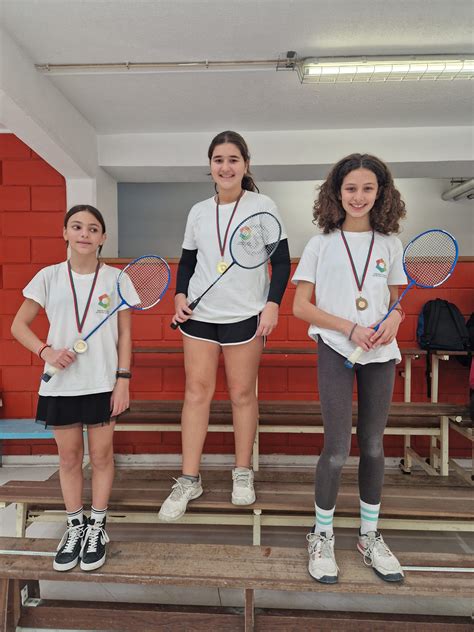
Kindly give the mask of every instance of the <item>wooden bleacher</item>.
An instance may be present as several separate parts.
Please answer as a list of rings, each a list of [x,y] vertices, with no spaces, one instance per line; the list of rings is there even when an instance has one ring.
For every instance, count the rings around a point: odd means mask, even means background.
[[[338,557],[341,573],[339,583],[327,587],[317,583],[307,574],[307,553],[304,549],[221,545],[114,542],[109,545],[107,563],[95,572],[86,574],[76,569],[65,573],[54,572],[51,562],[56,544],[53,540],[0,538],[0,632],[11,632],[18,625],[25,627],[69,627],[111,631],[138,630],[148,632],[165,629],[202,631],[259,630],[311,631],[332,630],[362,630],[397,631],[403,629],[431,631],[436,630],[470,630],[471,620],[467,617],[412,617],[408,615],[359,615],[355,613],[321,613],[313,611],[267,611],[255,608],[255,590],[320,593],[380,595],[396,598],[432,597],[438,601],[472,597],[472,578],[469,555],[437,554],[434,565],[433,555],[428,553],[404,553],[399,556],[406,573],[404,583],[392,584],[381,580],[365,564],[357,551],[339,551]],[[59,601],[37,600],[40,580],[108,584],[161,585],[242,590],[243,608],[174,608],[141,604]],[[28,591],[22,600],[20,591],[25,585]],[[187,593],[183,589],[183,602]]]

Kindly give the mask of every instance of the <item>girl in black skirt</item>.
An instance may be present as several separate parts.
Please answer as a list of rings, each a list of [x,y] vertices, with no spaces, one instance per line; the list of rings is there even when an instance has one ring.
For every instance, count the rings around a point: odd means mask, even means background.
[[[104,220],[98,210],[88,204],[72,207],[65,216],[63,236],[70,249],[70,258],[64,262],[44,268],[33,278],[23,291],[25,299],[14,319],[11,332],[21,344],[41,358],[48,365],[60,370],[47,382],[41,381],[36,419],[46,427],[52,426],[58,448],[60,481],[67,514],[67,529],[58,546],[53,568],[59,571],[66,571],[75,567],[80,560],[81,570],[95,570],[105,563],[107,537],[105,529],[106,511],[114,476],[113,437],[115,417],[128,407],[131,352],[131,318],[129,309],[124,306],[118,312],[118,318],[111,317],[91,338],[85,353],[79,353],[87,345],[80,340],[120,302],[116,282],[120,271],[100,262],[99,256],[107,235]],[[90,519],[83,515],[83,429],[86,425],[92,473],[92,505]],[[29,328],[41,308],[45,309],[50,325],[46,343]]]

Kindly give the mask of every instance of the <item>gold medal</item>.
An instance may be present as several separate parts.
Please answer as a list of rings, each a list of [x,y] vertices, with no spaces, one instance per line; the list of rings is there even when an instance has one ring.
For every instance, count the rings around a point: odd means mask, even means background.
[[[73,346],[73,350],[78,354],[81,354],[87,351],[88,347],[88,345],[86,341],[80,339],[75,342]]]
[[[356,306],[357,310],[362,311],[366,310],[368,306],[368,302],[364,297],[360,296],[356,299]]]
[[[219,274],[223,274],[227,269],[228,268],[228,264],[224,261],[222,260],[223,261],[219,261],[217,265],[217,271]]]

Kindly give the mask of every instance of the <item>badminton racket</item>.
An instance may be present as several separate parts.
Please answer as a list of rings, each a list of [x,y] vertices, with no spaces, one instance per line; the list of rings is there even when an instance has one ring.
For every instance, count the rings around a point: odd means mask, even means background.
[[[146,255],[138,258],[129,263],[120,273],[117,280],[117,289],[121,302],[96,326],[83,338],[76,341],[70,350],[78,355],[86,352],[88,348],[88,339],[112,316],[124,305],[137,310],[147,310],[158,304],[167,290],[171,275],[169,266],[161,257],[153,255]],[[47,382],[61,369],[47,364],[41,380]]]
[[[277,218],[269,212],[260,212],[252,215],[243,220],[233,231],[229,244],[229,248],[232,261],[226,268],[203,293],[189,304],[188,308],[193,311],[202,299],[234,265],[247,269],[254,269],[266,263],[278,247],[281,237],[282,230],[281,225]],[[180,323],[172,322],[171,329],[177,329]]]
[[[410,241],[404,249],[403,258],[403,268],[410,283],[382,320],[374,328],[375,332],[400,302],[409,290],[415,286],[421,288],[432,288],[442,285],[451,275],[457,262],[459,249],[455,238],[449,233],[441,229],[431,229],[420,234]],[[346,359],[345,364],[346,368],[352,368],[364,351],[361,347],[357,347],[351,355]]]

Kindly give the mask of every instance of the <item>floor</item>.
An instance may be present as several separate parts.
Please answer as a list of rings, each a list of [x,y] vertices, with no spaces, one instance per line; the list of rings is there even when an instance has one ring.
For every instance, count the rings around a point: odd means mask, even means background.
[[[374,596],[352,595],[341,596],[325,592],[317,593],[295,593],[257,591],[256,598],[258,607],[279,608],[286,607],[307,609],[379,612],[404,612],[413,614],[458,615],[470,616],[472,612],[472,602],[466,599],[446,601],[437,601],[430,598],[397,599]],[[178,542],[195,542],[241,544],[251,544],[251,530],[247,527],[234,527],[161,524],[157,525],[134,525],[112,524],[107,529],[112,540],[128,540],[136,538],[147,541]],[[101,584],[91,587],[87,582],[61,585],[56,582],[42,582],[42,597],[52,599],[71,598],[71,590],[77,599],[88,600],[93,596],[94,600],[178,604],[183,603],[183,592],[181,588],[165,587],[136,587]],[[451,552],[474,553],[474,535],[461,533],[386,531],[384,537],[394,551],[433,551],[433,564],[436,564],[436,552]],[[241,591],[212,589],[186,589],[185,603],[189,605],[242,606],[242,596]],[[262,533],[262,545],[305,547],[306,530],[299,528],[263,528]],[[0,484],[13,480],[45,480],[57,470],[54,466],[23,466],[19,467],[7,466],[0,469]],[[38,523],[30,526],[27,531],[27,537],[50,537],[59,540],[63,533],[64,525],[59,523]],[[0,510],[0,536],[15,536],[15,508],[11,506]],[[336,534],[336,550],[354,548],[356,544],[356,533],[349,529],[337,529]]]

